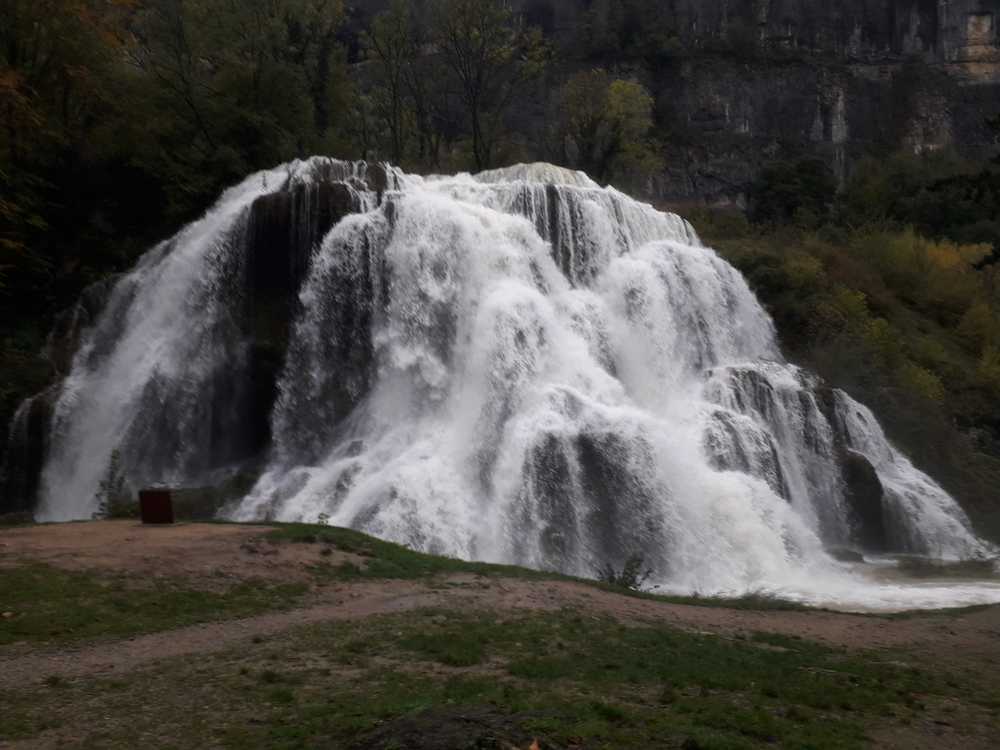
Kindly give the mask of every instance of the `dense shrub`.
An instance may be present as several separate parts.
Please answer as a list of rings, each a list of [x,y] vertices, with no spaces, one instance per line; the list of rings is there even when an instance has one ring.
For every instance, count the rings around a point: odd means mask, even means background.
[[[834,203],[837,187],[833,173],[823,161],[816,159],[806,159],[794,162],[778,162],[765,168],[750,188],[750,214],[755,222],[769,224],[795,222],[809,226],[815,226],[827,218]]]
[[[632,555],[627,558],[620,570],[607,561],[596,569],[597,579],[602,582],[617,588],[621,588],[631,591],[643,591],[647,582],[653,573],[652,569],[646,568],[644,558],[640,555]]]

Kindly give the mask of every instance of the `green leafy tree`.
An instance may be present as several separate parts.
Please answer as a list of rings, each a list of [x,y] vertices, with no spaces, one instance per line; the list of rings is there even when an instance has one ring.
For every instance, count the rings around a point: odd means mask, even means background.
[[[0,0],[0,382],[0,425],[6,425],[20,399],[43,386],[48,372],[37,356],[48,326],[48,318],[96,274],[94,269],[112,265],[118,258],[118,247],[106,242],[106,225],[96,220],[96,207],[113,205],[116,198],[94,174],[94,166],[118,158],[119,146],[109,135],[117,125],[120,141],[128,141],[129,123],[123,123],[120,61],[130,40],[124,31],[134,3],[121,0]]]
[[[601,68],[575,74],[563,85],[558,98],[558,132],[559,154],[562,161],[587,172],[598,180],[617,180],[625,187],[634,187],[664,166],[657,146],[650,137],[653,127],[653,99],[645,87],[636,81],[615,79]]]
[[[837,184],[832,172],[823,161],[815,159],[805,159],[795,162],[781,162],[765,168],[750,189],[751,216],[755,222],[769,224],[795,222],[808,227],[815,227],[830,215],[837,190]]]
[[[73,302],[84,285],[127,267],[142,250],[203,209],[223,187],[254,170],[312,152],[348,153],[344,147],[349,93],[340,34],[344,14],[340,0],[0,0],[0,293],[0,423],[6,424],[18,399],[45,386],[46,367],[34,365],[53,315]]]
[[[538,29],[525,29],[505,0],[437,0],[433,7],[432,36],[445,66],[456,79],[459,98],[471,132],[472,154],[475,167],[480,170],[492,166],[505,115],[513,101],[525,92],[528,84],[542,75],[546,60],[546,48]]]
[[[138,505],[134,498],[123,470],[120,451],[114,450],[111,454],[106,472],[100,481],[95,497],[98,509],[93,515],[93,519],[110,519],[133,518],[139,515]]]
[[[78,0],[0,0],[0,118],[0,171],[6,187],[0,200],[0,285],[11,287],[2,281],[16,270],[22,273],[17,284],[22,291],[35,295],[46,274],[63,259],[49,256],[39,250],[39,239],[50,227],[46,210],[56,198],[51,175],[66,166],[66,160],[80,158],[92,150],[93,135],[112,106],[109,87],[101,83],[111,77],[110,71],[124,44],[117,34],[131,3]]]
[[[620,570],[607,561],[596,569],[597,580],[614,587],[634,591],[644,591],[647,583],[653,573],[652,569],[645,566],[644,559],[641,555],[633,554],[627,558]]]
[[[168,148],[145,148],[150,169],[170,176],[177,196],[199,195],[205,198],[246,172],[299,155],[330,141],[333,84],[344,77],[334,70],[338,65],[335,36],[343,16],[339,0],[248,0],[236,3],[225,0],[160,0],[143,4],[136,23],[138,43],[132,62],[142,72],[150,107],[169,116],[157,118],[149,137]]]
[[[416,64],[417,52],[410,14],[409,5],[403,0],[394,0],[389,10],[376,17],[364,39],[370,56],[377,64],[379,73],[377,77],[380,99],[381,118],[385,123],[390,139],[389,156],[394,163],[403,163],[409,126],[409,107],[407,81],[407,70]]]

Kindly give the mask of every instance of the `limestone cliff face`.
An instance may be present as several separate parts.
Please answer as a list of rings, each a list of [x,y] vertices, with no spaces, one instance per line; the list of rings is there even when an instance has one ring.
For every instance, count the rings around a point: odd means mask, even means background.
[[[595,28],[612,27],[623,14],[633,13],[634,22],[654,20],[667,33],[674,34],[683,45],[705,48],[715,41],[750,37],[767,46],[832,55],[843,60],[875,62],[913,56],[928,62],[966,64],[1000,62],[997,44],[997,26],[1000,7],[998,0],[650,0],[635,2],[616,0],[516,0],[514,4],[526,14],[530,23],[541,26],[548,33],[563,34],[579,26],[586,13]],[[380,0],[370,0],[361,4],[375,10]]]
[[[747,185],[763,162],[812,154],[825,159],[842,179],[848,174],[852,163],[863,154],[904,148],[917,152],[953,147],[975,156],[994,145],[984,119],[1000,113],[1000,0],[669,0],[659,4],[658,20],[676,48],[661,64],[619,62],[644,80],[657,97],[660,118],[668,130],[668,170],[650,187],[655,197],[665,200],[741,204]],[[612,0],[524,0],[523,7],[533,17],[551,19],[549,33],[563,35],[589,13],[592,27],[614,24],[618,4]]]
[[[640,58],[623,45],[609,44],[600,63],[642,79],[656,95],[660,120],[666,129],[668,170],[650,186],[654,196],[662,200],[741,204],[747,185],[761,164],[772,159],[816,155],[828,161],[840,178],[847,175],[853,162],[866,153],[906,148],[916,152],[952,147],[975,156],[994,145],[984,118],[1000,113],[1000,0],[648,0],[648,4],[615,0],[519,0],[520,9],[551,36],[568,42],[583,24],[598,30],[623,26],[656,23],[655,32],[673,48],[658,61]],[[638,11],[638,15],[622,23],[622,13]]]

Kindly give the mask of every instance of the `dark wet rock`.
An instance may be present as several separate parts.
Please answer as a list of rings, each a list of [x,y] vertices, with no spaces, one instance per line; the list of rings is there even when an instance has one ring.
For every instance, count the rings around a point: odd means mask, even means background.
[[[645,478],[652,475],[651,465],[653,460],[648,443],[636,438],[628,439],[616,433],[582,433],[576,438],[577,458],[579,463],[581,488],[588,511],[584,520],[588,541],[588,547],[595,565],[611,565],[619,569],[632,555],[637,555],[658,573],[664,574],[669,545],[658,509],[660,505],[655,489],[647,484]]]
[[[555,435],[546,435],[534,449],[529,457],[525,472],[526,482],[520,502],[522,510],[518,522],[521,526],[521,532],[527,536],[537,534],[540,539],[543,564],[554,569],[564,569],[577,555],[581,539],[577,533],[578,519],[573,478],[573,467],[572,444]]]
[[[706,434],[705,445],[710,461],[715,468],[726,471],[737,471],[750,474],[764,479],[775,493],[789,501],[791,494],[781,464],[778,448],[771,434],[750,422],[738,423],[738,417],[730,412],[719,410],[711,416],[712,424]]]
[[[836,390],[828,385],[824,382],[819,382],[813,389],[813,393],[818,407],[823,415],[839,435],[839,421],[836,416],[837,401],[836,400]]]
[[[774,387],[768,379],[766,374],[754,367],[733,367],[726,370],[727,376],[734,386],[732,390],[734,405],[739,412],[745,414],[757,413],[769,424],[774,421],[774,411],[779,398]]]
[[[11,424],[4,462],[0,469],[0,514],[29,513],[33,511],[48,446],[53,407],[59,391],[55,386],[24,402],[18,410]]]
[[[260,306],[268,300],[284,306],[292,305],[299,288],[308,271],[311,254],[314,248],[337,221],[358,209],[356,194],[345,183],[297,184],[288,189],[260,197],[251,205],[246,250],[246,290],[252,298],[250,303]],[[263,321],[254,320],[255,325],[263,326]],[[254,313],[266,313],[271,311],[260,309]],[[258,334],[267,331],[255,329]]]
[[[78,349],[83,332],[94,323],[107,304],[113,289],[120,276],[114,275],[87,287],[74,305],[58,315],[47,340],[45,352],[46,359],[51,363],[55,375],[62,377],[68,375],[75,355]]]
[[[838,391],[824,383],[819,383],[814,390],[817,404],[834,430],[834,446],[841,472],[843,495],[851,517],[851,542],[868,552],[902,551],[908,545],[889,532],[895,525],[905,529],[906,524],[892,523],[890,506],[887,501],[885,490],[874,467],[866,457],[851,447],[851,440],[845,426],[843,417],[838,411]]]
[[[242,325],[248,344],[245,366],[234,392],[235,401],[226,410],[244,415],[240,431],[244,445],[237,451],[243,458],[260,453],[270,442],[270,416],[277,394],[277,384],[284,362],[292,325],[298,310],[298,292],[308,272],[312,254],[327,232],[342,218],[359,209],[356,193],[344,183],[296,184],[289,189],[261,197],[251,205],[246,241]]]
[[[340,434],[345,421],[368,393],[375,376],[375,352],[372,334],[374,317],[377,313],[377,300],[387,300],[389,292],[383,249],[385,238],[365,235],[358,247],[347,245],[331,250],[353,260],[344,267],[328,270],[312,279],[326,301],[321,310],[321,320],[312,322],[325,334],[318,337],[296,337],[287,351],[286,361],[290,366],[307,368],[321,374],[312,379],[295,378],[283,395],[285,399],[284,418],[278,426],[281,444],[298,460],[308,463],[319,459]]]
[[[841,463],[844,486],[844,497],[853,518],[853,530],[854,541],[863,549],[874,552],[888,551],[890,544],[886,524],[884,502],[884,489],[873,466],[868,459],[859,453],[849,449],[843,451]]]
[[[369,163],[366,172],[366,181],[368,189],[376,193],[380,202],[384,193],[390,186],[390,182],[389,175],[384,165],[380,163]]]
[[[256,474],[242,472],[216,484],[199,487],[187,487],[175,489],[171,492],[174,510],[177,519],[189,521],[201,521],[214,519],[218,512],[229,504],[240,499],[248,493],[256,481]]]
[[[527,455],[519,506],[512,515],[514,539],[538,539],[541,559],[522,558],[518,562],[548,569],[569,570],[583,559],[591,566],[578,572],[590,574],[607,565],[620,568],[630,556],[638,555],[659,573],[665,572],[668,547],[655,492],[646,482],[652,460],[647,443],[610,432],[585,432],[575,435],[545,435]]]
[[[827,550],[831,557],[841,562],[856,563],[864,562],[864,556],[855,550],[844,547],[830,547]]]

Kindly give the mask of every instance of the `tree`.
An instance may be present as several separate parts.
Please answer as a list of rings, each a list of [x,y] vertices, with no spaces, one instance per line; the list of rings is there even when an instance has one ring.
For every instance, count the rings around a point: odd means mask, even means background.
[[[364,37],[370,56],[378,63],[379,73],[378,80],[383,97],[383,117],[390,135],[390,157],[393,162],[399,164],[403,160],[406,142],[408,104],[406,70],[415,64],[416,53],[414,36],[411,29],[410,12],[406,0],[394,0],[389,10],[376,17],[369,32]]]
[[[222,187],[251,171],[315,151],[334,150],[343,123],[334,114],[342,110],[347,88],[337,37],[343,18],[342,0],[144,0],[133,24],[137,42],[131,61],[136,73],[138,96],[151,115],[138,156],[144,168],[157,175],[165,184],[176,214],[187,215],[191,204],[204,204]]]
[[[828,216],[836,196],[837,186],[833,173],[822,161],[815,159],[805,159],[795,162],[778,162],[764,169],[750,189],[750,213],[753,220],[759,223],[780,223],[794,221],[813,226]]]
[[[565,83],[559,94],[558,138],[561,158],[569,165],[582,169],[598,180],[618,179],[627,183],[645,178],[663,166],[649,135],[653,127],[653,98],[639,82],[613,78],[602,68],[576,74]]]
[[[445,65],[457,79],[460,98],[469,123],[475,167],[480,170],[491,167],[504,116],[512,101],[525,90],[526,84],[539,76],[544,66],[546,51],[539,30],[523,28],[505,0],[437,0],[433,10],[433,37]]]
[[[344,9],[342,0],[304,0],[299,11],[291,14],[287,21],[290,59],[302,68],[312,100],[315,133],[321,144],[338,125],[333,114],[345,108],[352,94],[347,83],[341,46],[338,38],[344,21]]]
[[[128,125],[120,120],[119,62],[129,39],[123,30],[133,7],[127,0],[0,0],[0,269],[0,425],[6,425],[20,399],[43,386],[49,370],[37,355],[46,332],[48,317],[67,302],[63,289],[74,295],[93,276],[92,266],[106,264],[118,251],[106,242],[93,242],[86,256],[79,249],[104,235],[103,227],[92,219],[95,206],[112,204],[115,196],[104,190],[91,191],[87,178],[93,165],[111,157],[118,150],[114,140],[107,137],[113,123],[119,123],[119,140],[127,140]]]
[[[0,100],[0,171],[5,187],[0,202],[0,298],[16,307],[21,296],[35,305],[47,299],[45,285],[54,268],[66,262],[71,241],[59,247],[48,247],[42,239],[52,228],[53,207],[63,202],[55,180],[69,175],[103,143],[95,134],[115,108],[113,100],[113,66],[124,45],[120,29],[132,5],[129,1],[101,2],[94,0],[0,0]],[[75,212],[62,205],[68,217]]]
[[[343,14],[340,0],[0,0],[0,295],[0,424],[6,422],[18,397],[44,386],[44,366],[30,369],[22,364],[34,360],[52,317],[75,299],[83,286],[129,266],[137,254],[203,209],[223,188],[251,171],[312,152],[343,153],[340,136],[347,87],[339,38]]]

